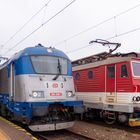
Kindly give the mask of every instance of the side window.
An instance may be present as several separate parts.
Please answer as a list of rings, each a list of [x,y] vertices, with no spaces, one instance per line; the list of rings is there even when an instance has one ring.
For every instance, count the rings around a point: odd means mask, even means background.
[[[115,66],[108,66],[108,78],[114,78],[115,76]]]
[[[93,71],[89,70],[91,71],[88,71],[87,75],[88,79],[93,79]]]
[[[12,63],[10,65],[10,98],[12,101],[15,95],[15,65],[16,64]]]
[[[128,77],[128,74],[127,67],[124,63],[124,65],[121,65],[121,77]]]
[[[76,73],[75,78],[75,80],[80,80],[80,73]]]

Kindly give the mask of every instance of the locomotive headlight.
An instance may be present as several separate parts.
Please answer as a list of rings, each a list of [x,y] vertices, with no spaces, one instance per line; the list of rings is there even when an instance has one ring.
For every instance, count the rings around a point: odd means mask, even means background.
[[[32,97],[35,98],[44,98],[44,91],[33,91],[32,93]]]
[[[67,97],[72,97],[76,95],[71,91],[67,91],[66,94],[67,92]]]

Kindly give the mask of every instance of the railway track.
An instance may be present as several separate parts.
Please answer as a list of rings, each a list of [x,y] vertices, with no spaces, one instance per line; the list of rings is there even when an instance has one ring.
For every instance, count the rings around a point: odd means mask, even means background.
[[[81,134],[86,136],[92,139],[99,140],[130,140],[134,139],[136,140],[140,140],[140,127],[131,127],[119,124],[109,125],[104,123],[103,121],[99,120],[94,120],[90,121],[77,121],[74,127],[70,129],[72,131],[76,133],[81,133]]]
[[[44,132],[38,133],[36,134],[36,138],[38,138],[38,140],[94,140],[92,139],[82,135],[71,132],[67,130],[57,130],[59,131]]]
[[[30,130],[27,126],[15,121],[10,121],[6,119],[3,119],[6,121],[11,125],[16,128],[18,129],[16,130],[22,131],[26,134],[30,135],[31,139],[36,140],[94,140],[92,139],[87,137],[79,134],[77,133],[71,132],[65,129],[64,130],[50,131],[46,132],[48,131],[44,132],[34,132]],[[18,139],[20,140],[20,138]]]
[[[80,127],[86,128],[84,127],[88,125],[89,124],[94,126],[90,127],[89,126],[89,130],[87,129],[84,130],[84,132],[80,132],[79,129],[76,129],[76,131],[71,131],[71,129],[65,130],[50,131],[46,132],[33,132],[29,129],[23,126],[24,130],[25,129],[35,137],[39,140],[102,140],[102,134],[107,133],[104,131],[107,131],[109,136],[113,134],[117,136],[116,137],[118,136],[120,132],[127,136],[127,137],[121,139],[120,137],[119,140],[126,140],[126,139],[126,138],[130,137],[130,139],[127,139],[127,140],[130,140],[134,137],[135,140],[139,140],[140,139],[140,127],[131,127],[123,125],[117,124],[109,125],[100,120],[93,120],[91,121],[78,121],[79,125],[81,123]],[[96,129],[96,127],[94,128],[95,125],[100,127],[101,129],[102,131],[95,131],[95,135],[92,135],[88,134],[88,131],[90,131],[94,129],[92,128]],[[115,139],[111,137],[109,139],[107,138],[106,140],[117,140],[119,139]],[[115,133],[114,133],[114,130],[119,132]],[[133,136],[131,137],[130,132]],[[84,122],[84,126],[82,123]],[[97,133],[98,135],[97,137],[96,135]],[[104,129],[101,128],[106,128]],[[138,135],[139,137],[137,137]]]
[[[77,120],[76,125],[78,124],[78,128],[77,125],[75,129],[75,127],[67,130],[62,130],[43,132],[34,132],[32,131],[27,127],[26,126],[16,122],[12,122],[17,126],[20,126],[20,129],[23,128],[23,130],[29,134],[30,132],[32,138],[37,138],[39,140],[101,140],[105,138],[106,138],[106,140],[127,140],[135,139],[136,140],[140,140],[140,127],[130,127],[118,124],[110,125],[104,123],[103,121],[99,120],[91,120],[89,121],[78,121]],[[108,135],[115,135],[116,138],[111,137]],[[123,138],[118,138],[119,135],[122,135]],[[82,130],[82,131],[80,130],[81,128]]]
[[[92,138],[91,136],[87,134],[87,135],[77,130],[77,131],[61,130],[58,131],[46,132],[44,132],[38,133],[36,137],[40,140],[94,140],[99,139],[97,140],[102,140],[102,138],[98,137],[98,138],[93,136]],[[102,121],[84,121],[88,126],[88,123],[95,125],[94,124],[101,126],[99,127],[106,127],[106,131],[110,132],[111,135],[112,133],[112,129],[118,130],[124,132],[124,133],[126,132],[130,133],[129,132],[136,136],[138,135],[136,134],[140,135],[140,127],[130,127],[118,124],[110,125],[106,124]],[[113,140],[111,136],[110,139],[106,139],[109,140]],[[82,122],[82,121],[79,121],[79,123]],[[87,131],[89,130],[85,130],[85,132]],[[98,132],[96,131],[96,133],[100,133]],[[120,139],[123,140],[123,139],[124,138]],[[94,128],[89,128],[92,129]],[[127,135],[126,133],[125,135]],[[135,139],[137,140],[137,138]]]
[[[110,128],[115,129],[122,130],[133,133],[138,134],[140,134],[140,126],[138,127],[132,127],[122,124],[118,123],[112,124],[111,125],[107,124],[102,120],[98,119],[99,120],[84,120],[84,122],[95,124],[101,126],[106,127],[112,129]]]

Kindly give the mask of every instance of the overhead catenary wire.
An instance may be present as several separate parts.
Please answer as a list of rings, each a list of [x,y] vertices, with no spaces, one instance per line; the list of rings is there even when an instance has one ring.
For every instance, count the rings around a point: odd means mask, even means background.
[[[69,37],[61,41],[56,43],[54,46],[57,46],[65,42],[66,41],[70,40],[78,36],[91,30],[96,28],[105,23],[111,20],[115,20],[116,23],[116,18],[129,12],[139,7],[140,7],[140,3],[130,8],[119,13],[112,17],[106,19],[98,23],[97,24],[90,27],[84,30]]]
[[[65,42],[66,41],[70,40],[84,33],[89,31],[90,30],[99,26],[111,20],[113,18],[109,18],[95,25],[84,30],[69,37],[55,44],[54,46],[57,46]]]
[[[66,53],[70,54],[68,53],[72,53],[80,50],[88,47],[92,45],[90,44],[83,46],[79,48],[77,48],[73,50],[66,52]]]
[[[108,38],[104,40],[110,40],[114,38],[120,37],[126,35],[140,30],[140,27],[134,29],[121,33],[116,35]],[[82,49],[84,49],[92,45],[93,44],[89,44],[81,47],[67,52],[69,55],[69,53],[73,53]]]
[[[102,21],[99,23],[95,25],[88,28],[87,29],[80,32],[71,36],[64,40],[57,43],[55,46],[67,41],[82,34],[83,33],[84,33],[103,24],[113,19],[117,20],[116,19],[116,17],[118,17],[128,12],[133,10],[134,9],[135,9],[140,6],[140,4],[139,4],[135,5],[135,6],[124,11],[118,14],[117,14],[114,16],[103,21]],[[138,28],[136,29],[131,30],[133,31],[124,32],[126,33],[116,34],[116,35],[109,38],[108,39],[108,40],[116,37],[122,36],[126,34],[130,34],[128,33],[134,32],[140,29]],[[22,42],[32,34],[37,31],[37,30],[41,28],[42,27],[38,27],[38,28],[28,35],[15,45],[13,46],[14,48]],[[80,48],[78,48],[74,50],[69,51],[66,53],[71,53],[75,51],[78,51],[79,50],[87,47],[91,45],[86,45]],[[9,51],[13,50],[12,49],[8,49],[10,50],[6,51],[6,53]],[[43,25],[44,26],[43,24],[45,23],[43,23],[41,26]]]
[[[88,29],[82,31],[78,33],[73,35],[66,39],[57,43],[56,46],[64,42],[65,40],[65,42],[82,34],[83,33],[84,33],[103,24],[113,19],[114,19],[114,22],[115,26],[114,24],[115,28],[115,35],[104,40],[110,40],[114,38],[115,38],[129,34],[133,32],[135,32],[139,30],[140,30],[140,27],[127,31],[119,34],[117,34],[117,28],[116,21],[116,17],[118,17],[132,10],[134,10],[134,9],[139,7],[140,5],[140,4],[138,4],[136,5],[135,6],[124,11],[118,14],[116,14],[116,15],[101,22],[89,28],[86,28]],[[86,45],[85,45],[79,48],[68,51],[65,53],[69,53],[68,54],[76,52],[82,49],[84,49],[92,45],[90,44]]]
[[[6,54],[15,48],[20,44],[34,33],[40,29],[41,28],[48,23],[58,15],[66,9],[76,1],[77,0],[74,0],[72,1],[67,5],[55,14],[50,18],[43,23],[34,30],[29,34],[26,36],[16,44],[11,48],[7,50],[4,54]]]
[[[140,30],[140,27],[136,28],[135,28],[131,30],[118,34],[114,36],[108,38],[107,40],[108,40],[122,36],[135,32]]]
[[[48,6],[48,4],[53,0],[48,0],[48,2],[35,13],[28,21],[27,19],[27,23],[26,21],[14,34],[1,46],[3,47],[9,43],[22,29],[23,31],[23,27],[24,29],[26,25],[34,18],[46,7]]]

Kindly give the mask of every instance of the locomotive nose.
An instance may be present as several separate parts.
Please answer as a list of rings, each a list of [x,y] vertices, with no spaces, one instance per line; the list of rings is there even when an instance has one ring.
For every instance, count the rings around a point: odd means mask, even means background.
[[[63,100],[67,98],[71,98],[75,96],[74,92],[74,88],[73,88],[72,84],[66,82],[56,81],[48,81],[46,82],[45,83],[46,93],[46,97],[49,101],[49,99],[53,99],[57,100],[61,99]]]
[[[45,83],[47,90],[47,98],[49,98],[53,97],[51,98],[55,97],[60,98],[58,97],[63,97],[64,93],[65,86],[63,82],[57,82],[59,81],[55,82],[57,81],[54,82],[50,81],[52,82],[48,81],[46,82]]]
[[[56,80],[52,80],[54,76],[55,75],[47,77],[47,76],[42,77],[36,76],[30,76],[30,81],[26,80],[28,83],[28,88],[26,87],[27,92],[30,87],[29,93],[28,91],[29,95],[30,96],[25,96],[27,97],[29,101],[52,101],[50,100],[57,101],[70,100],[76,100],[76,98],[74,88],[73,79],[72,77],[62,76],[58,76],[60,77]]]

